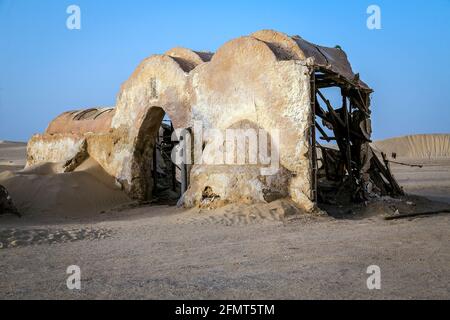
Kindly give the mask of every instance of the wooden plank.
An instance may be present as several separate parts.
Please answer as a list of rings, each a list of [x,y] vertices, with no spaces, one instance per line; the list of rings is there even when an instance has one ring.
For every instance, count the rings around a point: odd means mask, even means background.
[[[335,140],[333,139],[328,137],[328,136],[321,126],[319,125],[317,121],[315,121],[315,125],[316,127],[322,135],[321,139],[324,140],[326,140],[328,142],[332,140]]]
[[[320,97],[324,102],[326,104],[330,114],[332,115],[333,119],[334,119],[343,127],[345,127],[345,123],[343,121],[337,114],[331,104],[324,96],[320,91],[321,90],[316,90]]]
[[[355,185],[355,183],[353,175],[351,161],[352,159],[350,145],[350,122],[349,113],[347,109],[347,99],[345,95],[342,95],[343,101],[342,105],[343,105],[345,124],[346,131],[346,135],[347,135],[345,144],[346,148],[346,150],[347,170],[350,178],[350,182],[353,188]]]
[[[387,220],[392,220],[409,218],[421,216],[433,215],[445,213],[450,213],[450,208],[447,209],[432,211],[419,212],[402,214],[397,215],[387,216],[383,219]]]
[[[382,152],[381,154],[387,170],[386,169],[386,174],[389,176],[387,177],[392,185],[396,193],[400,194],[398,195],[403,195],[404,193],[400,186],[399,186],[397,182],[393,176],[391,172],[389,163],[386,157],[386,154]]]

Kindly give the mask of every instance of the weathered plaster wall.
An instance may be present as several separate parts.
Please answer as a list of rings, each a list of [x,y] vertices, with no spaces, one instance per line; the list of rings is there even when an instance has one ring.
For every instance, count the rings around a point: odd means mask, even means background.
[[[124,83],[118,96],[115,115],[112,121],[112,129],[124,133],[119,153],[113,153],[111,161],[117,170],[115,175],[122,183],[131,196],[143,199],[150,196],[149,184],[151,184],[151,174],[149,170],[151,165],[154,137],[157,131],[152,129],[158,128],[165,111],[170,118],[175,128],[185,128],[190,126],[191,118],[190,99],[188,83],[189,72],[204,60],[196,53],[187,49],[177,48],[167,52],[175,56],[163,55],[155,55],[143,61],[129,79]]]
[[[44,162],[64,162],[73,158],[80,151],[85,139],[83,135],[69,134],[59,134],[49,135],[34,135],[29,141],[27,147],[27,167]]]
[[[29,164],[47,161],[65,161],[74,156],[85,138],[89,155],[99,162],[105,170],[119,181],[130,196],[140,199],[148,198],[151,194],[151,166],[154,136],[165,112],[170,118],[175,128],[192,128],[194,121],[200,121],[205,129],[249,128],[280,131],[280,170],[271,176],[261,175],[261,165],[248,165],[244,166],[195,164],[192,168],[190,179],[191,185],[184,199],[187,205],[198,205],[201,201],[206,187],[211,186],[223,203],[238,201],[253,202],[288,196],[307,210],[312,209],[311,194],[311,168],[309,156],[309,137],[311,122],[309,75],[308,61],[291,37],[272,31],[262,31],[253,36],[238,38],[227,43],[215,54],[195,52],[185,48],[175,48],[162,55],[154,55],[144,60],[121,87],[114,112],[110,116],[81,123],[70,123],[71,133],[57,133],[64,130],[65,117],[71,117],[70,113],[62,116],[50,126],[57,129],[35,137],[29,143]],[[207,141],[206,146],[211,147],[215,141]]]
[[[233,202],[238,201],[264,201],[266,193],[272,194],[278,192],[282,196],[290,195],[298,204],[310,211],[312,204],[309,198],[311,193],[310,184],[311,170],[309,156],[309,133],[311,121],[309,70],[307,66],[298,61],[280,61],[267,44],[252,37],[243,37],[231,41],[221,47],[209,63],[201,65],[191,72],[191,85],[193,90],[191,102],[193,120],[202,122],[204,129],[214,128],[224,130],[239,126],[244,123],[255,128],[261,128],[269,132],[274,129],[280,130],[280,169],[274,176],[263,176],[259,171],[260,166],[229,166],[194,165],[191,174],[191,185],[185,197],[187,205],[200,204],[203,190],[209,185],[222,200]]]

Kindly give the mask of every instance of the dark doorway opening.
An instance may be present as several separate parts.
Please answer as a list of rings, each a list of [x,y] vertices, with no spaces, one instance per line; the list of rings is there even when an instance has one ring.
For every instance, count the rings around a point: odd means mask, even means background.
[[[153,197],[152,202],[154,203],[172,205],[176,205],[181,195],[181,170],[172,160],[172,151],[179,141],[172,141],[174,130],[172,122],[166,114],[161,122],[155,141],[155,146],[153,150],[152,175],[153,181]]]

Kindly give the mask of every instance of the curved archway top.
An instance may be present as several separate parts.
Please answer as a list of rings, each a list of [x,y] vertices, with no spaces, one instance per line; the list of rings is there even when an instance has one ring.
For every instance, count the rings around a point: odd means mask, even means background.
[[[209,62],[214,54],[210,52],[202,52],[194,51],[190,49],[181,47],[176,47],[167,51],[165,54],[175,59],[180,65],[184,65],[188,73],[190,71],[200,64],[205,62]]]
[[[128,83],[134,81],[139,80],[139,78],[149,73],[150,72],[154,71],[160,74],[164,74],[169,73],[177,74],[186,73],[179,61],[177,61],[172,57],[168,55],[162,54],[154,54],[144,59],[135,69],[129,78],[123,83],[122,87]]]
[[[280,60],[304,60],[307,58],[305,54],[294,39],[284,33],[273,30],[261,30],[251,34],[251,36],[268,44],[268,45],[274,52]]]
[[[59,115],[50,122],[45,132],[47,134],[82,134],[90,132],[95,133],[105,133],[109,131],[111,126],[111,121],[115,113],[115,109],[110,107],[101,107],[97,108],[92,108],[80,110],[67,111]]]
[[[130,77],[122,86],[117,98],[116,108],[116,112],[112,122],[112,127],[117,128],[121,126],[132,128],[136,126],[144,115],[149,106],[159,106],[167,112],[175,123],[181,125],[188,122],[189,116],[186,87],[188,78],[187,73],[179,62],[167,55],[154,55],[143,60]]]
[[[278,60],[275,53],[268,45],[268,44],[258,39],[251,36],[244,36],[229,41],[220,47],[216,53],[212,58],[211,62],[216,63],[220,61],[223,64],[231,64],[237,61],[252,63],[256,63],[273,62]]]

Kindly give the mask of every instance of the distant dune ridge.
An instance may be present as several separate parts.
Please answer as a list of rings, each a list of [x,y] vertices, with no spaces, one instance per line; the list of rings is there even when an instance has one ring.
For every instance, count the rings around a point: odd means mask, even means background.
[[[26,143],[20,142],[12,142],[8,141],[0,140],[0,172],[4,170],[16,170],[20,169],[24,167],[26,162]]]
[[[431,160],[446,159],[450,158],[450,134],[420,134],[388,139],[374,142],[373,145],[376,150],[383,151],[391,158],[392,153],[396,153],[397,157],[401,158],[420,159],[427,159]]]

